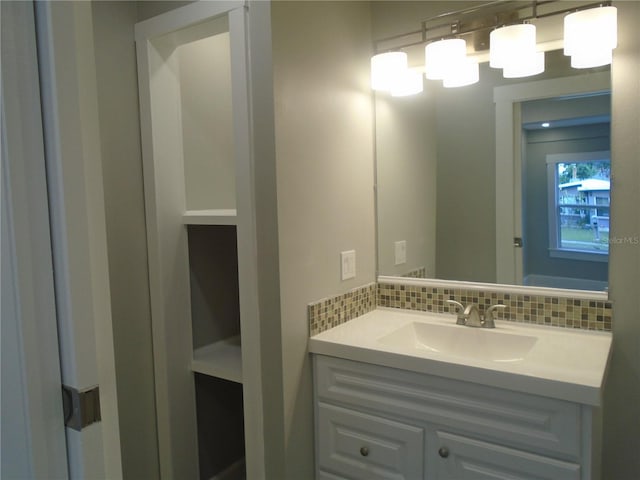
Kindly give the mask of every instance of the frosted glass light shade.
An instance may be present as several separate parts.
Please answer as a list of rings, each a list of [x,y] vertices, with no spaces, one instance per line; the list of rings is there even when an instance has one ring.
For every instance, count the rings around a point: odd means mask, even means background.
[[[531,55],[523,55],[517,58],[512,59],[504,66],[503,73],[504,78],[520,78],[539,74],[545,71],[545,56],[544,52],[535,52]]]
[[[462,39],[447,39],[428,44],[425,48],[425,75],[427,79],[434,80],[442,80],[447,76],[447,72],[452,64],[463,60],[466,56],[466,41]]]
[[[490,33],[490,66],[494,68],[504,68],[511,62],[523,56],[533,55],[536,48],[536,27],[531,24],[519,24],[503,27],[495,30]]]
[[[571,66],[574,68],[592,68],[611,64],[612,60],[612,50],[606,49],[608,50],[599,51],[595,50],[584,53],[577,53],[571,56]]]
[[[617,11],[616,7],[610,6],[579,11],[565,16],[564,21],[564,51],[565,55],[585,54],[589,51],[595,50],[599,52],[616,48],[617,44]]]
[[[477,60],[468,58],[465,58],[451,65],[446,77],[443,80],[443,86],[446,88],[455,88],[470,85],[479,82],[479,66]]]
[[[394,83],[396,78],[407,70],[407,54],[404,52],[388,52],[373,56],[371,59],[371,85],[372,89],[377,90],[389,91]]]
[[[417,94],[423,91],[423,74],[419,71],[407,69],[395,79],[393,84],[391,87],[390,92],[392,96],[397,97],[412,95]]]

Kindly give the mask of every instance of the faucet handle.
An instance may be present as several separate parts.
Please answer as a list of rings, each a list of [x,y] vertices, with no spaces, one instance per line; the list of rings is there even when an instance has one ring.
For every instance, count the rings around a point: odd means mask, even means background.
[[[505,309],[507,305],[501,304],[496,304],[491,306],[486,310],[483,323],[483,328],[495,328],[495,322],[494,311],[498,309]]]
[[[461,325],[465,325],[466,323],[466,318],[464,314],[465,308],[461,303],[454,300],[446,300],[447,303],[454,306],[456,308],[457,318],[456,324]]]

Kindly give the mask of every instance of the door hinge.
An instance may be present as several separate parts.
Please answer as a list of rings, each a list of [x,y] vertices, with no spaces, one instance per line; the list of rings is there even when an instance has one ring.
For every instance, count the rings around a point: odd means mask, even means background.
[[[75,430],[80,431],[85,427],[101,420],[99,391],[99,387],[97,386],[81,391],[73,387],[62,385],[64,421],[66,426]]]
[[[520,237],[514,237],[513,245],[517,248],[522,248],[523,246],[523,239]]]

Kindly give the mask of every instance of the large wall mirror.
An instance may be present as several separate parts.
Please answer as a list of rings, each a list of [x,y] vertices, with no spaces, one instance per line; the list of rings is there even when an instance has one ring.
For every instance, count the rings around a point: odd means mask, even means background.
[[[550,46],[555,41],[556,48],[546,52],[544,73],[524,78],[507,79],[485,61],[480,63],[480,82],[460,88],[444,88],[441,82],[425,80],[423,93],[404,97],[375,93],[377,189],[378,275],[523,285],[602,291],[607,289],[610,185],[610,81],[609,66],[575,70],[556,42],[562,35],[562,15],[542,26]],[[409,31],[413,22],[468,6],[471,2],[373,2],[373,34],[376,41]],[[424,63],[424,45],[407,48],[410,64]]]

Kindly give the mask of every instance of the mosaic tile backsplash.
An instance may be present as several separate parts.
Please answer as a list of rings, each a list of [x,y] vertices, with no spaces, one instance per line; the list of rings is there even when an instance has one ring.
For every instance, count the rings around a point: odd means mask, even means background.
[[[367,285],[354,289],[344,294],[324,299],[312,304],[308,304],[308,315],[310,326],[310,333],[312,336],[339,325],[347,321],[376,309],[377,283],[372,283]]]
[[[420,267],[416,269],[408,272],[406,274],[402,275],[402,277],[413,278],[426,278],[426,268],[424,267]]]
[[[505,309],[496,311],[496,318],[510,321],[562,327],[610,331],[612,326],[612,302],[554,296],[547,296],[507,293],[496,291],[483,291],[435,287],[402,285],[378,283],[377,306],[441,313],[455,313],[455,308],[446,303],[446,300],[455,300],[463,304],[475,303],[479,306],[481,314],[491,305],[498,303],[506,305]]]
[[[479,306],[482,315],[488,306],[498,303],[506,305],[506,309],[496,311],[496,318],[509,321],[572,328],[606,331],[612,331],[612,302],[557,296],[516,294],[490,290],[484,291],[437,287],[402,285],[387,283],[372,283],[340,295],[325,299],[308,305],[308,317],[312,336],[339,325],[373,310],[376,306],[407,309],[429,312],[455,314],[455,308],[447,304],[446,300],[455,300],[464,304],[475,303]]]

